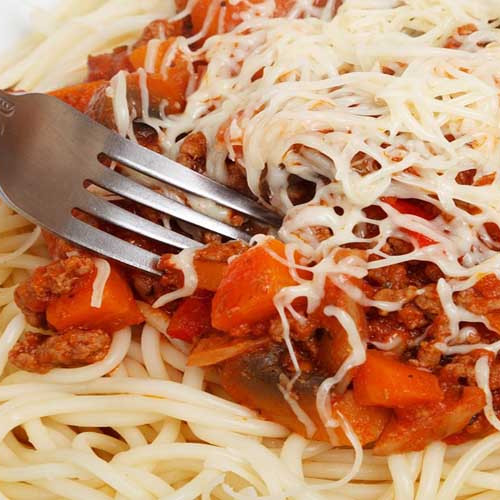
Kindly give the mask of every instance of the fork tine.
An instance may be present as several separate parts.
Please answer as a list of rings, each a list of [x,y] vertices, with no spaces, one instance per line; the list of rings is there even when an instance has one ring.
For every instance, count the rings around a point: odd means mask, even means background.
[[[86,195],[80,196],[79,201],[75,207],[115,225],[150,238],[181,249],[197,247],[202,247],[201,243],[161,226],[102,199],[86,191]]]
[[[85,248],[132,267],[138,268],[149,273],[161,276],[161,272],[155,268],[160,256],[129,243],[101,230],[87,224],[76,218],[69,216],[68,218],[70,223],[57,231],[59,235]]]
[[[126,198],[159,211],[173,216],[201,227],[226,236],[233,239],[239,239],[245,241],[249,241],[250,237],[247,233],[227,224],[200,213],[184,205],[159,194],[148,188],[110,169],[99,164],[100,169],[90,181],[107,190]]]
[[[211,200],[245,214],[274,227],[280,228],[282,220],[281,216],[263,207],[256,202],[241,194],[205,176],[187,168],[163,156],[129,141],[115,133],[108,135],[103,151],[106,155],[123,164],[148,176],[175,186],[181,189]]]

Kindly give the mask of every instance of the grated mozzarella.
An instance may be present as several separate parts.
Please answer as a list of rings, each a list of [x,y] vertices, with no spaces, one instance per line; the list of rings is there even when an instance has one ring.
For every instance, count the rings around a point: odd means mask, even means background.
[[[469,344],[461,322],[489,324],[486,318],[471,313],[455,303],[454,295],[471,287],[484,276],[493,272],[500,277],[500,252],[484,226],[486,222],[500,225],[498,159],[500,155],[500,3],[494,0],[455,0],[451,2],[395,0],[345,0],[337,15],[332,18],[333,0],[321,9],[309,0],[298,1],[287,19],[272,17],[276,2],[267,0],[257,4],[249,3],[241,24],[230,32],[209,38],[199,49],[191,50],[188,45],[203,38],[213,21],[214,3],[209,7],[202,31],[188,40],[178,39],[162,60],[162,73],[168,68],[176,50],[181,50],[189,64],[206,63],[206,70],[195,91],[189,93],[184,113],[153,119],[148,116],[145,77],[141,78],[143,120],[159,131],[165,153],[175,159],[187,133],[202,131],[207,141],[207,175],[224,183],[228,180],[227,161],[235,162],[244,169],[250,190],[264,202],[268,202],[286,216],[278,235],[286,244],[286,260],[298,285],[284,289],[273,299],[283,324],[283,334],[296,370],[300,373],[289,335],[288,316],[302,319],[291,303],[305,296],[309,313],[322,303],[326,278],[360,304],[390,313],[399,310],[405,302],[375,301],[366,297],[350,278],[362,279],[370,270],[415,260],[436,264],[446,277],[437,284],[439,299],[450,324],[450,336],[436,346],[445,354],[476,350],[479,344]],[[318,408],[323,412],[331,389],[352,367],[364,362],[365,347],[354,322],[345,312],[329,309],[346,329],[352,351],[344,367],[319,391]],[[413,198],[433,205],[443,214],[430,221],[411,214],[402,214],[384,201],[384,197]],[[124,74],[114,77],[111,88],[116,123],[121,134],[130,133],[131,117],[123,94]],[[197,284],[190,250],[179,253],[177,265],[185,272],[184,288],[160,298],[155,307],[193,292]],[[287,189],[290,174],[316,184],[314,199],[294,207]],[[340,246],[367,245],[364,259],[335,259]],[[412,244],[412,252],[402,255],[389,255],[385,250],[389,238],[399,238]],[[156,60],[158,40],[149,43],[145,71],[152,70]],[[475,181],[491,180],[467,185],[458,183],[457,175],[466,170],[475,170]],[[373,205],[387,214],[382,220],[371,219],[366,209]],[[192,201],[198,207],[226,218],[224,209]],[[436,243],[421,247],[416,243],[415,232]],[[450,36],[461,46],[457,49],[445,48]],[[310,277],[301,279],[296,270],[307,267]],[[178,19],[188,14],[195,2],[190,0]],[[338,426],[331,415],[319,412],[326,422]],[[226,8],[221,8],[217,21],[221,26]],[[303,256],[299,265],[294,261],[294,254]],[[393,348],[395,340],[380,348]],[[474,30],[459,30],[469,24]],[[323,229],[320,238],[314,227]]]

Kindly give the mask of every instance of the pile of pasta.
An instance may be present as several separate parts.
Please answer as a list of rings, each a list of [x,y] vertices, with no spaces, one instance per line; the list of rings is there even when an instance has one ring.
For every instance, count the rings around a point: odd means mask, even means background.
[[[50,263],[40,230],[2,204],[0,215],[0,498],[25,499],[237,499],[299,500],[382,499],[494,499],[500,496],[500,433],[456,447],[434,442],[423,451],[384,458],[307,440],[226,399],[214,372],[186,365],[187,345],[164,337],[165,319],[149,312],[139,332],[126,328],[115,333],[109,353],[103,360],[83,368],[55,369],[42,376],[17,370],[8,363],[8,352],[26,330],[26,322],[13,300],[14,290],[36,267]],[[295,208],[278,187],[273,204],[289,214],[279,235],[298,246],[304,255],[331,254],[332,248],[353,240],[352,228],[363,218],[353,207],[353,200],[373,201],[396,176],[399,183],[391,195],[412,196],[422,188],[405,170],[417,157],[436,193],[443,189],[434,161],[452,162],[458,153],[462,161],[480,160],[499,151],[490,129],[497,128],[498,96],[495,77],[500,49],[494,45],[486,55],[463,55],[441,67],[442,50],[432,45],[469,22],[479,25],[476,37],[463,43],[500,40],[497,27],[489,22],[500,17],[500,8],[494,0],[397,2],[392,0],[346,1],[334,21],[316,10],[312,2],[303,1],[291,15],[295,20],[267,20],[264,12],[271,0],[262,3],[263,16],[244,21],[255,25],[249,34],[247,23],[227,35],[212,37],[203,49],[214,63],[200,88],[189,97],[185,113],[164,120],[163,140],[167,153],[175,157],[178,145],[173,138],[197,128],[205,132],[209,143],[208,174],[224,181],[223,161],[241,147],[250,187],[259,195],[258,180],[267,163],[270,186],[282,184],[281,164],[317,182],[319,175],[333,176],[329,157],[340,155],[307,131],[335,134],[351,156],[363,149],[385,167],[384,142],[393,141],[392,155],[398,154],[397,139],[414,134],[415,154],[402,158],[396,169],[384,168],[368,183],[337,161],[336,180],[307,206]],[[15,87],[29,91],[45,91],[84,80],[87,56],[132,42],[150,20],[176,16],[174,0],[67,0],[52,14],[40,17],[37,32],[0,63],[0,88]],[[432,236],[440,246],[421,250],[429,260],[442,258],[441,249],[459,253],[461,239],[478,237],[473,216],[450,236],[436,229]],[[464,130],[472,130],[477,120],[485,125],[458,145],[442,142],[436,127],[447,119],[455,127],[457,115]],[[466,266],[450,260],[449,273],[472,281],[489,269],[478,256]],[[309,241],[302,233],[320,216],[336,231],[326,242]],[[248,84],[266,57],[279,61],[273,81]],[[283,71],[297,72],[297,82],[302,83],[308,70],[312,76],[305,86],[289,81],[288,90],[275,96],[271,90]],[[326,198],[335,199],[353,218],[342,225],[322,211]],[[380,64],[387,64],[393,75],[402,70],[393,60],[405,60],[406,76],[388,91]],[[216,135],[227,116],[238,116],[225,137],[226,155],[217,158]],[[333,78],[326,47],[335,45],[346,72]],[[247,54],[242,45],[255,57],[247,59],[248,72],[234,80],[228,61],[241,63]],[[353,108],[358,132],[342,130],[342,112]],[[199,108],[216,101],[222,113],[199,116]],[[399,225],[414,224],[419,232],[430,231],[424,223],[400,216]],[[374,116],[395,120],[384,124],[395,136],[384,137]],[[294,140],[308,147],[305,152],[287,154]],[[465,158],[464,145],[477,138],[477,150]],[[492,194],[485,203],[493,216],[498,212]],[[449,96],[436,108],[432,98],[435,94]],[[283,309],[296,298],[292,295],[277,302]],[[459,70],[468,78],[445,81]],[[325,131],[325,123],[337,123],[338,130]],[[221,88],[231,88],[231,96],[220,96]],[[250,107],[270,112],[242,112]],[[444,288],[441,300],[453,292]],[[419,43],[402,39],[402,32]],[[407,101],[409,87],[415,102]],[[432,153],[417,141],[431,145]]]

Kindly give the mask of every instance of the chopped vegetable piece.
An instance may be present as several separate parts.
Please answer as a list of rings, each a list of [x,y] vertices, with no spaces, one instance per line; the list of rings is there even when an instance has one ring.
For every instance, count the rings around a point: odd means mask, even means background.
[[[191,14],[191,19],[194,33],[199,33],[205,26],[203,40],[218,33],[228,32],[242,22],[241,14],[249,8],[249,3],[259,3],[256,1],[251,2],[241,1],[236,3],[228,2],[221,2],[218,0],[197,0],[192,9]],[[206,17],[210,16],[209,21]],[[207,20],[207,26],[204,25]],[[223,8],[224,12],[220,13]]]
[[[415,215],[426,220],[432,220],[437,216],[427,207],[428,203],[424,206],[418,205],[418,200],[411,201],[399,198],[395,198],[392,196],[386,196],[381,200],[390,205],[400,213],[404,214]],[[399,229],[415,240],[418,246],[421,248],[436,244],[436,241],[429,237],[405,227]]]
[[[464,387],[457,390],[453,388],[446,391],[444,400],[426,405],[419,405],[409,408],[395,410],[395,414],[387,425],[375,445],[374,453],[378,455],[386,455],[421,450],[434,441],[443,439],[462,430],[473,416],[483,409],[485,402],[484,392],[476,387]]]
[[[212,307],[212,324],[217,330],[228,331],[244,323],[250,324],[268,319],[276,313],[273,298],[282,288],[296,284],[290,273],[288,267],[271,255],[270,250],[284,258],[284,244],[276,240],[268,240],[264,244],[252,248],[231,262],[214,297]]]
[[[114,49],[112,52],[95,55],[96,56],[89,55],[87,64],[88,70],[88,81],[91,82],[98,80],[111,80],[111,78],[121,70],[130,71],[134,71],[128,57],[129,50],[128,46],[121,46]]]
[[[349,341],[347,333],[335,316],[327,316],[324,312],[325,307],[330,306],[334,306],[339,308],[346,312],[354,321],[360,336],[363,340],[367,338],[367,326],[364,308],[358,303],[335,285],[328,279],[325,284],[325,292],[323,300],[320,306],[313,314],[313,318],[317,318],[319,323],[324,330],[323,336],[321,337],[318,358],[321,365],[329,374],[335,374],[353,350]]]
[[[218,288],[226,271],[228,264],[224,262],[209,261],[203,260],[195,260],[194,265],[198,278],[198,288],[215,292]]]
[[[80,282],[77,288],[70,293],[59,297],[49,303],[46,314],[48,323],[59,331],[67,329],[80,327],[90,329],[101,329],[109,332],[113,332],[127,326],[143,323],[144,319],[135,301],[130,287],[117,269],[111,265],[111,272],[104,287],[102,304],[100,308],[91,307],[92,288],[95,277],[95,272],[91,274]]]
[[[201,338],[192,351],[188,359],[188,365],[193,366],[208,366],[216,364],[262,346],[269,342],[268,338],[232,338],[220,333],[214,332],[208,336]]]
[[[359,404],[397,408],[402,408],[415,405],[443,400],[443,392],[440,387],[436,376],[412,366],[399,362],[393,357],[377,351],[368,350],[366,361],[357,371],[354,377],[354,394]]]
[[[150,73],[146,75],[146,85],[148,90],[149,106],[150,113],[156,115],[162,106],[165,113],[179,113],[184,109],[186,101],[186,90],[189,82],[190,74],[185,60],[174,68],[169,68],[165,77],[156,73]],[[127,88],[132,99],[138,103],[142,102],[141,84],[139,74],[135,73],[127,76]]]
[[[420,233],[410,230],[406,228],[400,228],[400,230],[404,232],[414,239],[420,248],[436,244],[437,242],[434,240]]]
[[[382,200],[390,205],[402,214],[408,214],[417,216],[427,220],[433,220],[437,215],[425,206],[421,206],[417,204],[418,200],[412,201],[404,199],[400,199],[393,197],[383,197]],[[420,233],[404,228],[399,229],[414,239],[420,248],[436,244],[436,241]]]
[[[307,429],[283,395],[283,375],[287,375],[283,369],[283,348],[276,346],[266,346],[260,349],[249,351],[242,355],[228,360],[221,367],[221,383],[223,387],[234,400],[244,405],[259,411],[263,416],[281,424],[293,431],[307,437]],[[363,445],[373,442],[379,437],[390,417],[390,411],[384,408],[361,406],[354,398],[350,390],[344,394],[336,396],[332,403],[332,416],[337,419],[339,412],[347,419]],[[304,373],[295,382],[290,395],[317,428],[312,438],[326,441],[330,440],[324,427],[316,406],[316,393],[324,377],[317,374]],[[333,430],[339,445],[348,445],[350,442],[341,429],[337,428]]]
[[[89,82],[67,87],[50,92],[49,94],[63,101],[81,112],[85,112],[91,100],[96,93],[98,91],[107,86],[109,82],[101,80]]]
[[[435,214],[427,202],[424,206],[419,200],[400,199],[393,197],[382,197],[381,200],[390,205],[399,212],[403,214],[408,214],[417,216],[422,218],[426,220],[431,220],[435,218],[437,214]]]
[[[176,38],[177,37],[170,37],[159,44],[156,50],[154,62],[153,71],[149,71],[149,68],[146,68],[149,72],[154,73],[161,74],[162,64],[167,53],[172,46]],[[147,44],[139,47],[130,53],[129,58],[130,62],[136,71],[140,68],[145,68],[147,59],[149,45]],[[173,66],[181,62],[181,60],[185,60],[181,54],[176,54],[172,59]]]
[[[358,438],[363,445],[376,441],[382,433],[391,415],[389,410],[383,408],[360,405],[353,394],[353,391],[349,390],[340,396],[336,396],[333,401],[333,416],[338,418],[338,412],[348,421]],[[339,441],[339,445],[346,446],[351,446],[351,442],[344,432],[341,428],[336,428],[335,433]]]
[[[183,300],[181,304],[173,314],[168,327],[167,332],[168,336],[190,342],[208,332],[211,328],[211,320],[210,316],[212,297],[212,293],[206,293],[198,292],[198,293]]]

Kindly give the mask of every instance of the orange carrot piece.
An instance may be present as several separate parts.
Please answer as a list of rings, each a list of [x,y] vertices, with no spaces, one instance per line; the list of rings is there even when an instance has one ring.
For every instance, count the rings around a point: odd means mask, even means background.
[[[398,361],[393,357],[378,351],[369,350],[367,354],[366,362],[358,369],[354,377],[354,394],[358,403],[364,405],[380,406],[394,408],[401,408],[426,403],[437,402],[443,399],[443,393],[438,382],[438,378],[434,375]]]
[[[235,259],[229,264],[226,272],[214,297],[212,305],[212,324],[216,329],[227,331],[246,323],[250,324],[268,319],[276,313],[273,298],[282,288],[296,284],[290,273],[288,267],[274,258],[268,250],[272,251],[284,258],[284,244],[276,240],[270,240],[261,245],[254,247]]]
[[[147,78],[147,84],[150,100],[153,104],[156,100],[158,106],[160,101],[165,100],[167,104],[165,111],[169,113],[181,112],[185,105],[187,87],[191,76],[186,58],[180,52],[176,53],[170,66],[166,68],[164,72],[161,71],[162,67],[163,59],[175,40],[175,37],[171,37],[160,43],[155,59],[154,68],[154,72],[148,73]],[[144,45],[137,48],[129,55],[129,59],[135,70],[145,67],[148,45]],[[130,83],[135,86],[139,86],[139,77],[136,73],[129,77]]]
[[[227,269],[228,264],[224,262],[209,261],[201,260],[194,260],[194,265],[198,278],[198,289],[201,289],[216,292]]]
[[[49,92],[49,94],[65,102],[81,112],[85,112],[93,96],[101,89],[107,86],[108,82],[104,80],[98,80],[67,87]]]
[[[149,105],[150,109],[158,109],[164,104],[163,108],[164,112],[169,114],[181,112],[184,108],[186,103],[186,92],[189,81],[190,75],[186,62],[173,68],[169,68],[166,77],[156,73],[147,74],[146,79],[146,84],[149,95]],[[141,84],[139,74],[134,73],[127,76],[127,88],[136,93],[140,99]]]
[[[144,319],[135,301],[131,290],[128,284],[117,269],[112,266],[111,271],[105,286],[101,308],[91,307],[92,287],[95,277],[95,272],[86,277],[72,293],[57,298],[49,304],[46,313],[48,323],[59,331],[72,327],[99,328],[111,333],[124,327],[142,323]]]
[[[193,27],[193,32],[197,33],[201,31],[205,23],[207,16],[211,14],[211,18],[205,34],[203,40],[219,33],[224,33],[230,31],[242,22],[242,13],[249,9],[248,2],[244,1],[235,3],[229,2],[222,2],[219,0],[198,0],[194,5],[191,12],[191,19]],[[260,0],[250,0],[250,3],[260,3]],[[224,12],[220,12],[223,7]]]
[[[161,73],[162,63],[166,54],[169,50],[177,37],[169,37],[169,38],[161,42],[158,47],[155,57],[153,73]],[[138,47],[129,54],[129,59],[135,70],[145,67],[148,48],[148,44]],[[180,54],[176,54],[173,59],[175,65],[182,59],[184,59]]]
[[[481,411],[485,404],[485,397],[483,391],[476,387],[463,387],[458,394],[454,388],[447,391],[442,401],[395,410],[395,414],[388,423],[375,445],[374,450],[375,455],[386,455],[421,450],[429,443],[440,440],[460,432],[469,422],[472,417]]]

